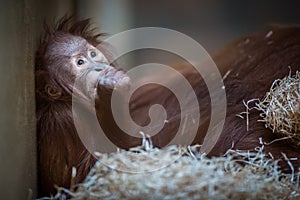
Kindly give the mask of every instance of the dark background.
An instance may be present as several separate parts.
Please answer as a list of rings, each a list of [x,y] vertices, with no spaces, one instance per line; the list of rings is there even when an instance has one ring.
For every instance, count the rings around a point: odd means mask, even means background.
[[[36,179],[36,144],[35,121],[34,72],[34,54],[38,39],[42,32],[42,23],[44,19],[56,20],[67,13],[76,15],[79,19],[91,17],[101,31],[112,34],[132,28],[150,26],[169,28],[176,30],[188,35],[196,40],[211,54],[238,36],[250,34],[264,29],[271,24],[300,24],[300,1],[274,1],[270,0],[244,1],[235,0],[229,1],[213,0],[207,1],[181,0],[147,0],[33,0],[1,0],[0,11],[0,88],[1,92],[0,103],[0,199],[30,199],[35,197],[37,188]],[[132,53],[120,59],[120,64],[126,68],[130,68],[142,63],[157,61],[158,62],[174,62],[178,58],[165,52],[146,50]]]
[[[83,18],[90,17],[99,26],[101,31],[113,34],[132,28],[143,27],[162,27],[176,30],[188,35],[200,43],[208,52],[212,54],[226,44],[240,36],[249,34],[266,29],[269,25],[278,24],[295,24],[300,23],[300,1],[274,1],[270,0],[258,1],[244,1],[234,0],[228,1],[212,0],[208,1],[198,0],[186,0],[188,1],[176,0],[151,1],[143,0],[128,0],[124,1],[116,0],[99,0],[77,0],[74,8],[78,18]],[[178,58],[165,52],[144,50],[131,53],[123,57],[119,61],[122,67],[129,69],[130,68],[149,61],[154,62],[165,63],[176,62]]]

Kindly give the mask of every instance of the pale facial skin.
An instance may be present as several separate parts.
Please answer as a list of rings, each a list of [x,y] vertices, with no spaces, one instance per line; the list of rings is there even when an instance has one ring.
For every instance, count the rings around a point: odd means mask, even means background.
[[[130,80],[123,70],[116,69],[116,68],[111,66],[104,54],[98,49],[92,45],[87,42],[84,38],[77,36],[71,36],[71,42],[65,43],[60,43],[56,44],[55,53],[63,57],[64,65],[67,69],[66,70],[71,72],[78,79],[82,82],[83,90],[88,96],[95,95],[96,90],[97,86],[101,85],[106,88],[113,89],[117,86],[124,86],[128,87]]]
[[[74,70],[79,74],[83,73],[87,70],[91,68],[95,70],[96,71],[101,71],[103,70],[105,65],[109,65],[108,61],[102,52],[101,52],[96,48],[88,43],[86,43],[85,48],[85,52],[77,52],[71,55],[70,60],[70,61],[72,64]]]
[[[72,65],[72,71],[75,73],[76,77],[84,77],[83,81],[85,86],[85,89],[90,97],[92,95],[94,94],[96,90],[95,89],[99,81],[99,77],[101,76],[101,71],[102,71],[107,68],[110,68],[108,61],[102,52],[90,44],[86,42],[85,47],[85,51],[77,52],[73,54],[70,58],[70,62]]]

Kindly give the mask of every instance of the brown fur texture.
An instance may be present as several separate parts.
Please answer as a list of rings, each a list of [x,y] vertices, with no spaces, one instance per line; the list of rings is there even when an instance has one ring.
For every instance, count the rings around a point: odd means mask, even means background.
[[[251,99],[258,98],[262,99],[270,88],[272,83],[277,79],[281,79],[289,74],[290,70],[289,65],[291,68],[291,73],[295,75],[295,71],[300,70],[300,27],[281,26],[271,27],[264,32],[239,39],[223,49],[214,58],[223,75],[227,70],[232,70],[225,80],[227,99],[227,115],[223,133],[213,151],[212,154],[216,155],[220,153],[230,146],[233,140],[235,149],[251,150],[258,146],[258,141],[260,136],[266,144],[277,138],[270,129],[266,129],[263,123],[256,121],[260,119],[258,111],[254,110],[250,111],[250,123],[248,132],[246,129],[245,120],[236,117],[235,115],[246,109],[242,103],[243,100],[247,101]],[[295,170],[300,167],[299,154],[299,150],[293,147],[286,141],[279,141],[265,146],[266,152],[270,152],[276,159],[283,158],[282,153],[284,153],[290,158],[296,157],[299,160],[293,162]],[[285,162],[282,162],[283,170],[290,171],[290,169]]]
[[[99,35],[94,35],[89,26],[89,20],[75,22],[70,18],[62,20],[54,29],[47,28],[46,33],[36,54],[36,79],[37,125],[39,152],[39,181],[40,195],[47,195],[55,193],[54,185],[69,187],[71,179],[71,170],[74,165],[77,169],[76,183],[81,182],[95,162],[95,158],[86,150],[77,134],[72,113],[72,92],[75,92],[80,98],[87,117],[90,111],[89,97],[77,88],[73,88],[74,76],[70,73],[69,64],[59,54],[63,44],[72,42],[72,34],[85,39],[94,46],[102,42],[97,39]],[[293,73],[300,68],[300,27],[272,27],[267,31],[247,37],[241,38],[222,49],[214,58],[223,76],[230,69],[229,75],[224,80],[227,97],[227,115],[223,131],[217,143],[211,152],[209,156],[220,156],[234,144],[235,149],[252,150],[258,145],[260,136],[266,142],[270,142],[277,137],[261,123],[257,122],[260,113],[253,111],[250,115],[250,129],[246,131],[246,122],[235,115],[245,111],[242,101],[254,98],[262,98],[269,89],[273,81],[278,78],[282,78],[288,74],[290,65]],[[180,108],[175,95],[163,87],[154,84],[144,86],[133,95],[130,104],[131,117],[140,125],[147,125],[149,121],[148,111],[151,104],[161,104],[166,109],[169,121],[159,133],[151,138],[154,146],[163,147],[175,136],[180,120]],[[97,117],[104,131],[109,139],[118,146],[125,149],[141,144],[141,139],[130,136],[122,132],[113,119],[110,107],[111,87],[97,85],[96,105]],[[207,88],[200,75],[188,63],[179,63],[173,66],[184,75],[191,84],[198,98],[201,115],[201,121],[196,138],[193,143],[202,143],[205,136],[210,119],[210,101]],[[299,151],[291,147],[283,140],[266,146],[266,151],[271,153],[275,158],[282,158],[281,152],[286,153],[288,157],[299,157]],[[300,166],[300,161],[292,161],[296,168]],[[285,170],[289,170],[288,165],[281,163]],[[265,36],[272,30],[272,34],[269,38]],[[93,127],[83,127],[93,132]],[[175,85],[177,80],[170,80]],[[185,98],[189,101],[189,95]],[[105,55],[105,50],[101,49]]]
[[[80,21],[75,23],[72,18],[68,17],[61,20],[55,28],[51,29],[47,25],[45,29],[46,33],[42,39],[36,55],[36,92],[37,126],[39,153],[39,190],[40,195],[44,195],[55,194],[54,184],[67,187],[70,185],[71,175],[71,170],[73,166],[77,168],[77,173],[81,176],[77,176],[76,182],[82,181],[88,171],[93,165],[95,160],[83,146],[78,136],[73,120],[73,116],[71,108],[72,104],[72,93],[73,91],[72,84],[75,78],[63,67],[69,65],[60,59],[60,55],[57,55],[55,51],[51,52],[54,48],[57,52],[55,45],[59,48],[59,44],[66,42],[71,42],[70,35],[76,35],[82,37],[95,46],[101,42],[97,39],[101,34],[93,35],[89,28],[89,20]],[[47,84],[51,86],[50,92],[46,88]]]

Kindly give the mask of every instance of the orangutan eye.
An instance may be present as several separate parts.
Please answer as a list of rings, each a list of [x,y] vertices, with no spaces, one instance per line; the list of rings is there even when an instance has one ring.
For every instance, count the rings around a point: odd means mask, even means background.
[[[91,57],[93,58],[97,56],[97,53],[94,51],[93,50],[90,54]]]
[[[82,65],[86,62],[82,59],[79,59],[77,62],[77,65]]]

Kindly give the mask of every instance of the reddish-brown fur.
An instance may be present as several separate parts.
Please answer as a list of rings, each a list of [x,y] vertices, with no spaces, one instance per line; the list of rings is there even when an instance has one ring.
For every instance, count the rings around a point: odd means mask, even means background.
[[[71,170],[73,166],[77,168],[76,182],[81,182],[96,161],[85,148],[77,135],[72,112],[72,93],[75,89],[71,87],[74,79],[68,71],[58,67],[49,68],[53,65],[51,58],[55,58],[55,54],[48,54],[48,48],[59,48],[59,43],[71,40],[70,35],[79,35],[95,46],[99,44],[98,35],[93,35],[89,28],[89,20],[74,22],[70,18],[62,21],[55,29],[46,28],[46,33],[37,52],[36,59],[36,82],[37,124],[39,155],[39,181],[40,195],[55,194],[54,184],[66,187],[70,187],[71,175]],[[230,69],[230,74],[225,80],[227,99],[227,115],[223,131],[216,145],[210,153],[211,156],[221,155],[234,144],[234,148],[252,150],[259,145],[259,137],[262,137],[263,141],[268,142],[277,139],[275,135],[261,123],[257,122],[259,112],[253,111],[250,115],[250,130],[246,131],[246,121],[235,116],[246,109],[241,101],[256,98],[262,98],[269,89],[274,80],[286,76],[289,72],[290,65],[293,73],[300,68],[300,27],[272,27],[273,34],[268,38],[266,37],[267,31],[251,36],[239,39],[221,50],[214,58],[223,76]],[[151,105],[158,103],[163,105],[167,111],[169,122],[160,133],[151,138],[155,146],[163,147],[170,141],[178,127],[180,109],[176,97],[165,88],[153,84],[145,86],[133,95],[130,107],[132,117],[138,124],[143,125],[149,124],[148,110]],[[104,86],[97,86],[96,108],[98,119],[109,139],[120,147],[125,149],[140,144],[140,138],[133,138],[124,133],[118,128],[113,119],[110,108],[111,89]],[[198,97],[201,116],[201,123],[194,143],[202,143],[210,120],[210,101],[207,88],[200,75],[187,63],[175,64],[174,68],[182,72],[190,82]],[[285,140],[264,146],[267,152],[271,152],[276,158],[281,158],[281,152],[286,153],[288,157],[299,157],[299,150],[292,148]],[[88,104],[83,103],[83,108],[89,116],[90,109]],[[67,64],[56,60],[55,65],[67,66]],[[82,99],[86,98],[84,93],[77,92]],[[300,161],[293,161],[296,167],[300,166]],[[283,163],[284,169],[288,170],[288,166]],[[55,42],[57,46],[51,47]]]

